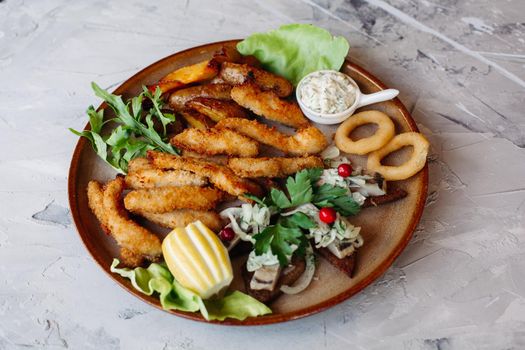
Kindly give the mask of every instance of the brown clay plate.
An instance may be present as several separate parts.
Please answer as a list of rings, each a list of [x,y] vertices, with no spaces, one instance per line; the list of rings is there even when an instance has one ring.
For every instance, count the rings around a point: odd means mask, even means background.
[[[341,273],[321,258],[319,259],[316,277],[308,289],[298,295],[283,295],[270,305],[274,314],[240,321],[228,319],[218,323],[228,325],[260,325],[282,322],[300,318],[322,311],[343,301],[362,290],[384,273],[409,242],[422,214],[427,193],[428,175],[428,166],[410,179],[393,183],[409,192],[408,197],[400,201],[379,207],[365,209],[352,220],[354,224],[362,227],[362,235],[366,244],[357,252],[357,265],[352,279]],[[133,289],[128,280],[111,273],[109,269],[112,259],[118,256],[118,248],[112,239],[102,231],[97,220],[88,208],[86,190],[88,181],[94,179],[105,181],[115,176],[112,170],[96,156],[90,145],[84,138],[80,138],[74,152],[70,167],[68,182],[69,203],[76,227],[88,251],[108,276],[129,292],[155,307],[162,308],[156,298],[147,296]],[[198,62],[208,58],[224,44],[235,44],[236,41],[225,41],[198,46],[169,56],[149,66],[136,74],[116,89],[114,93],[129,98],[140,93],[142,85],[152,84],[168,73],[180,67]],[[388,114],[395,121],[397,132],[418,131],[416,124],[398,98],[394,100],[373,105],[367,108],[380,110]],[[351,58],[346,60],[341,70],[352,77],[359,85],[363,93],[371,93],[387,88],[382,82],[371,74],[351,62]],[[239,270],[245,258],[240,258],[233,261],[236,277],[231,287],[243,290]],[[403,149],[387,157],[386,164],[401,163],[411,150]],[[190,313],[175,311],[168,311],[173,314],[194,320],[207,322],[197,313]],[[361,137],[374,131],[371,126],[364,126],[357,129],[351,136]],[[332,126],[320,128],[331,138],[337,127]],[[365,157],[350,157],[354,163],[363,164]]]

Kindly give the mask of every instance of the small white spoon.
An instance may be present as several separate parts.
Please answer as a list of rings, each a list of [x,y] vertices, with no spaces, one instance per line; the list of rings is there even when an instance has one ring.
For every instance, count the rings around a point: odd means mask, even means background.
[[[341,123],[352,115],[358,108],[375,103],[382,102],[395,98],[399,93],[399,91],[395,89],[388,89],[370,94],[365,94],[361,92],[356,82],[346,74],[333,70],[322,70],[320,71],[312,72],[301,79],[296,89],[296,97],[299,105],[304,114],[311,120],[320,124],[324,124],[328,125]],[[331,114],[317,112],[307,107],[303,102],[301,98],[301,90],[304,80],[311,75],[319,72],[328,72],[342,74],[355,86],[356,94],[354,103],[348,108],[342,112]]]

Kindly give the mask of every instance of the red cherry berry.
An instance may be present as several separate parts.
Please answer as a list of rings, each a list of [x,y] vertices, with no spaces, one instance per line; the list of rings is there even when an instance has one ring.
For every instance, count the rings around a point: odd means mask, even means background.
[[[226,227],[222,229],[219,234],[219,238],[224,241],[228,241],[228,242],[234,239],[235,235],[235,233],[232,228],[228,227]]]
[[[353,170],[351,165],[346,163],[342,164],[340,164],[337,169],[338,171],[339,176],[343,177],[344,178],[351,176]]]
[[[332,224],[336,220],[337,216],[336,210],[330,207],[325,207],[319,210],[319,219],[323,222],[328,224]]]

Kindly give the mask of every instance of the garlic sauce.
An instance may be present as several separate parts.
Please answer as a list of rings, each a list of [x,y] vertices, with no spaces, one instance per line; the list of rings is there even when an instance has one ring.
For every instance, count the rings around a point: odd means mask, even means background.
[[[334,71],[320,71],[310,75],[301,83],[300,92],[301,101],[308,108],[318,113],[329,114],[334,114],[342,112],[346,110],[353,105],[356,99],[357,92],[357,88],[349,78],[345,74]]]

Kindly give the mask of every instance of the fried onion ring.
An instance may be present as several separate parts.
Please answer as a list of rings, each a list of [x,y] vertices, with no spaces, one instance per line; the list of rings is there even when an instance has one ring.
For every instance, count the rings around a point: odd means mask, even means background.
[[[391,140],[395,133],[395,126],[389,116],[382,112],[378,111],[365,111],[356,114],[350,117],[338,127],[335,136],[335,142],[337,147],[344,152],[352,154],[363,155],[381,148]],[[352,131],[359,126],[371,123],[377,124],[378,128],[372,136],[353,141],[349,136]]]
[[[368,155],[367,167],[368,171],[381,173],[385,180],[404,180],[414,175],[424,167],[429,149],[429,143],[422,134],[414,132],[406,132],[395,136],[383,147],[373,152]],[[381,164],[381,160],[387,155],[402,148],[405,146],[413,146],[413,151],[408,161],[398,166],[387,166]]]

